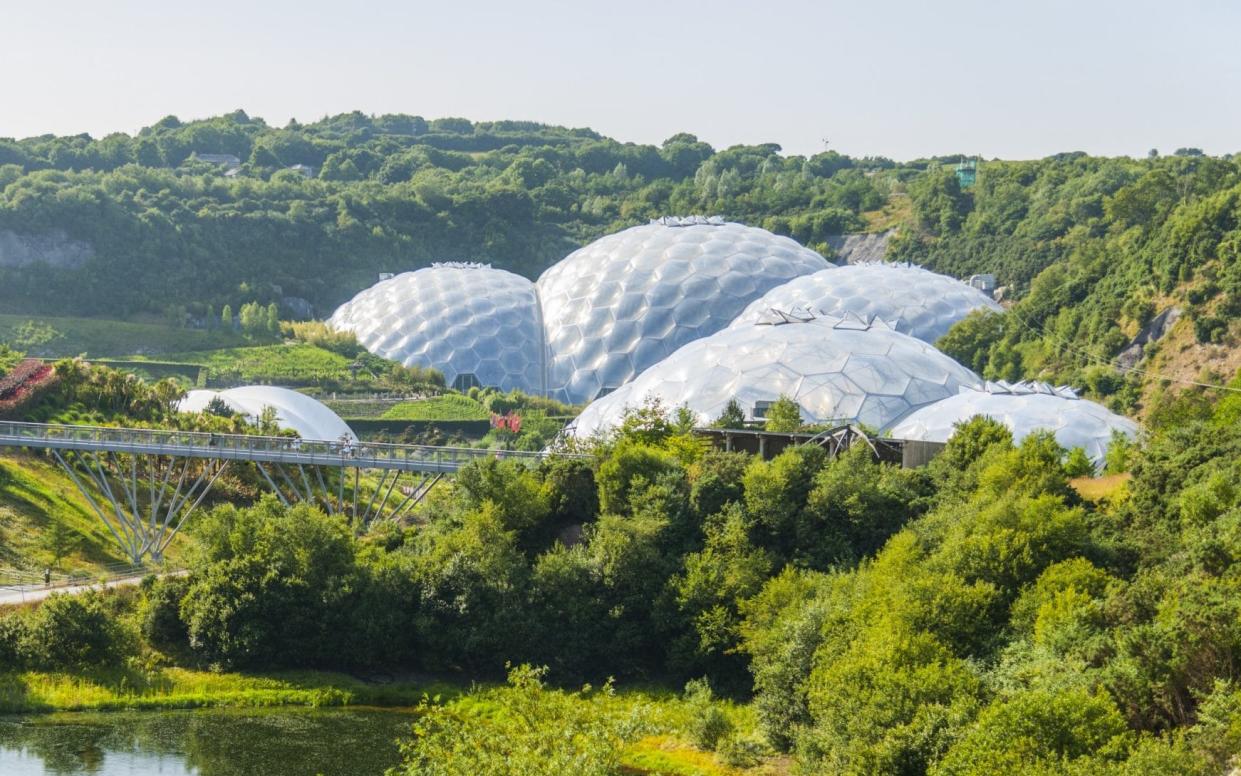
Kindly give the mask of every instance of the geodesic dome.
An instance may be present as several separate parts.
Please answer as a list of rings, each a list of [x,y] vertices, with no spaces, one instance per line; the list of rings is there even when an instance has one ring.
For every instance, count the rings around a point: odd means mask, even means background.
[[[345,437],[357,439],[352,430],[334,411],[310,396],[282,387],[256,385],[228,389],[223,391],[205,390],[190,390],[177,406],[179,412],[195,413],[204,411],[214,398],[219,398],[234,412],[256,420],[268,406],[276,410],[276,424],[282,428],[296,431],[303,439],[335,441]]]
[[[972,372],[924,342],[894,330],[881,321],[846,317],[807,319],[730,328],[688,344],[617,391],[590,404],[573,424],[572,435],[582,438],[616,427],[627,409],[654,398],[670,409],[685,404],[704,425],[718,417],[730,400],[736,399],[749,420],[760,420],[770,404],[784,394],[800,404],[803,420],[809,423],[859,423],[882,430],[912,410],[957,394],[962,387],[980,387],[982,381]]]
[[[955,432],[955,425],[978,415],[990,417],[1009,428],[1017,443],[1036,430],[1052,430],[1058,443],[1067,450],[1081,446],[1097,468],[1103,461],[1115,430],[1132,439],[1140,429],[1134,421],[1111,412],[1101,405],[1078,397],[1072,389],[1039,383],[988,382],[982,390],[963,389],[959,394],[916,410],[889,429],[893,438],[946,442]]]
[[[439,263],[426,268],[397,275],[364,290],[336,310],[328,322],[333,328],[353,331],[366,350],[409,366],[430,367],[442,371],[448,384],[461,390],[476,385],[543,394],[543,337],[534,285],[524,277],[479,263]]]
[[[854,264],[799,277],[771,290],[753,302],[738,316],[733,325],[742,326],[750,324],[771,309],[794,312],[809,311],[817,315],[855,315],[880,318],[893,324],[897,330],[930,343],[937,341],[957,322],[976,309],[987,309],[999,312],[1003,309],[986,294],[956,279],[909,264],[875,262]]]
[[[833,266],[821,256],[788,238],[718,218],[691,217],[661,219],[606,236],[578,250],[544,272],[537,283],[548,347],[548,392],[555,398],[573,403],[589,401],[628,382],[684,344],[724,328],[753,300],[768,290],[797,277]]]

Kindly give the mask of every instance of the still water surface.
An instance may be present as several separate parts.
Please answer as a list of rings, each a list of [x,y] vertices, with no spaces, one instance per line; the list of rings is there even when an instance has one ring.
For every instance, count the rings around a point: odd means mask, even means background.
[[[0,718],[0,774],[7,776],[295,776],[362,776],[380,774],[400,761],[395,739],[409,734],[412,715],[401,711],[372,709],[322,709],[216,710],[90,714],[80,713]]]

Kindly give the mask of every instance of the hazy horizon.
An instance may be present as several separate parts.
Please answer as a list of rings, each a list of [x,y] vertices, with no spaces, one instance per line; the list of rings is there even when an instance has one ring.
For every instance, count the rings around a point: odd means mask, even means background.
[[[236,0],[222,0],[208,13],[151,0],[125,0],[109,5],[65,2],[6,9],[7,45],[0,49],[0,66],[7,74],[0,137],[135,132],[169,114],[186,121],[243,109],[275,126],[351,111],[464,117],[477,121],[513,119],[592,129],[622,141],[657,144],[676,132],[691,132],[718,148],[741,143],[778,142],[786,153],[813,154],[827,147],[855,156],[878,155],[899,159],[958,153],[1004,158],[1036,158],[1067,151],[1136,156],[1194,146],[1214,155],[1241,151],[1241,101],[1226,98],[1241,92],[1241,55],[1231,39],[1241,20],[1241,9],[1222,2],[1186,3],[1170,15],[1162,4],[1101,2],[1088,5],[1055,0],[1032,10],[964,0],[935,5],[815,3],[778,0],[762,11],[745,3],[683,4],[685,10],[665,11],[649,0],[595,8],[547,0],[521,8],[488,0],[465,9],[372,0],[341,16],[328,2],[271,2],[258,9]]]

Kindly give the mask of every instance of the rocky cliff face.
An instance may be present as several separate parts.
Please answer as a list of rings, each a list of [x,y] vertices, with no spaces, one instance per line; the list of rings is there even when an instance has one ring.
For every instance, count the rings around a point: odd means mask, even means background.
[[[0,268],[20,268],[40,263],[59,268],[76,268],[95,256],[94,247],[85,241],[72,239],[63,229],[54,229],[38,234],[23,234],[8,230],[0,230]]]
[[[836,252],[836,262],[842,264],[849,264],[865,262],[883,261],[886,255],[888,241],[895,234],[894,229],[881,233],[847,234],[827,238],[827,242]]]

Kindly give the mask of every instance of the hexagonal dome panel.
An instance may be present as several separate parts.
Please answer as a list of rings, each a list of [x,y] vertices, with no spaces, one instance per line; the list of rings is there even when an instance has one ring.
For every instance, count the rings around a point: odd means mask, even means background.
[[[570,432],[581,439],[616,427],[628,408],[657,397],[667,408],[685,404],[704,425],[718,417],[732,398],[738,401],[749,419],[759,419],[766,405],[785,393],[800,404],[803,418],[810,423],[862,423],[880,431],[918,407],[957,394],[962,387],[982,387],[978,376],[923,341],[898,332],[879,320],[865,321],[855,318],[809,318],[733,327],[689,343],[617,391],[591,403],[576,420]]]
[[[790,239],[718,217],[663,218],[600,239],[576,251],[543,273],[537,283],[549,352],[548,391],[554,398],[575,403],[589,401],[604,392],[614,390],[690,341],[709,335],[728,325],[755,297],[794,278],[833,266],[821,256]],[[628,320],[637,321],[636,336],[612,339],[613,328]]]
[[[854,264],[799,277],[771,290],[753,302],[738,316],[733,325],[745,327],[772,309],[789,312],[808,311],[817,315],[853,315],[878,318],[892,323],[898,331],[934,344],[952,325],[978,308],[1001,312],[1002,308],[986,294],[958,280],[909,264],[875,262]]]
[[[958,394],[921,408],[904,418],[889,430],[894,438],[946,442],[955,432],[955,425],[978,415],[990,417],[1008,427],[1017,443],[1036,430],[1052,430],[1058,443],[1067,450],[1081,446],[1097,468],[1103,461],[1115,430],[1133,439],[1140,428],[1134,421],[1111,412],[1101,405],[1078,397],[1072,389],[1039,383],[988,382],[982,390],[963,390]]]
[[[544,394],[543,333],[534,285],[524,277],[477,263],[438,263],[382,281],[360,293],[336,310],[327,323],[336,329],[353,331],[361,344],[371,352],[409,366],[431,367],[442,371],[449,385],[460,388],[481,385]]]

